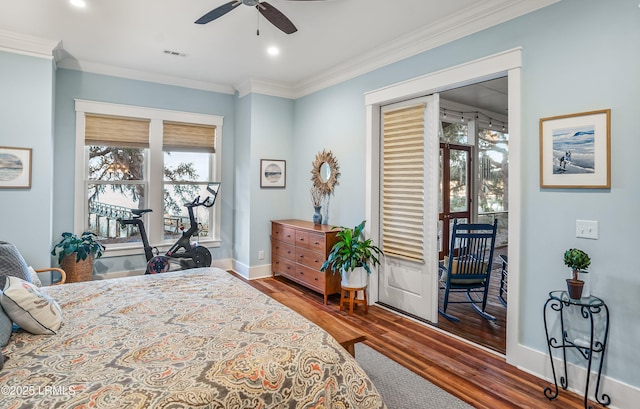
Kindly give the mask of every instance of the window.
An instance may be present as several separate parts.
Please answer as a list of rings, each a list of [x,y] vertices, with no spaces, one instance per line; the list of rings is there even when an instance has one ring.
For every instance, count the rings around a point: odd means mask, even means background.
[[[134,226],[121,227],[116,219],[131,217],[131,209],[149,208],[156,211],[145,215],[145,224],[151,246],[169,246],[189,225],[185,203],[193,201],[197,195],[203,200],[207,195],[206,186],[208,182],[220,180],[219,150],[215,146],[220,143],[222,117],[76,100],[76,139],[77,143],[76,160],[77,165],[75,202],[77,211],[74,216],[75,231],[94,231],[111,250],[105,256],[133,254],[140,251],[140,234]],[[198,207],[195,215],[200,229],[198,240],[209,246],[218,245],[220,236],[219,227],[220,213],[217,206],[210,208]]]

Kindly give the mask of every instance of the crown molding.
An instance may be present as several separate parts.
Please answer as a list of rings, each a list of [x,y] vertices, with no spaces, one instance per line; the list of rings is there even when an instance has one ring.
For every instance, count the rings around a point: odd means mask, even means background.
[[[58,62],[58,67],[97,74],[112,76],[130,79],[163,84],[208,91],[230,94],[234,94],[235,90],[232,86],[213,83],[182,78],[166,75],[112,66],[93,62],[77,60],[72,58],[64,58]]]
[[[20,34],[4,30],[0,30],[0,50],[27,55],[42,58],[53,59],[55,50],[61,45],[61,41],[52,40],[38,37]]]
[[[511,0],[492,0],[479,2],[476,6],[458,14],[452,18],[447,18],[377,47],[372,51],[356,56],[345,63],[337,65],[332,69],[310,78],[295,85],[295,98],[299,98],[364,74],[456,40],[556,3],[561,0],[520,0],[515,2]]]
[[[255,93],[272,96],[291,99],[295,99],[297,94],[296,90],[289,85],[281,83],[270,82],[254,79],[250,79],[243,82],[235,87],[239,94],[239,99],[251,93]]]

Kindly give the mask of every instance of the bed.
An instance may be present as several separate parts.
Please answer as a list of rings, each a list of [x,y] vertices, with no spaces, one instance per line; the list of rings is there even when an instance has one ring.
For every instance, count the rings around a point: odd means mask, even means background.
[[[386,408],[372,382],[354,360],[328,333],[293,311],[224,271],[216,268],[200,268],[161,274],[68,284],[42,289],[58,302],[63,312],[63,323],[54,335],[34,335],[21,330],[14,333],[3,351],[9,358],[0,374],[0,408],[309,408]]]

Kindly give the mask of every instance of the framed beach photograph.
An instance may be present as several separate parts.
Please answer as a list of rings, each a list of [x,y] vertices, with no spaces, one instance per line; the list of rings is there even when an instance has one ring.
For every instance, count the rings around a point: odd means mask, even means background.
[[[610,188],[610,109],[558,116],[540,119],[540,188]]]
[[[286,188],[286,160],[261,159],[260,173],[260,188]]]
[[[0,188],[31,188],[31,164],[32,148],[0,147]]]

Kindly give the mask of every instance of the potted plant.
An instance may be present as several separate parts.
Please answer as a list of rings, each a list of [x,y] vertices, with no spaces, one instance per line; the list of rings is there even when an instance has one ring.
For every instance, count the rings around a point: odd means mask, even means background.
[[[371,275],[371,267],[380,263],[376,255],[383,255],[382,251],[372,243],[372,239],[365,239],[362,232],[364,228],[366,221],[361,221],[363,222],[353,228],[340,227],[341,230],[337,233],[337,241],[333,246],[326,261],[321,265],[321,271],[325,271],[329,267],[334,273],[339,272],[341,275],[341,283],[342,287],[353,288],[361,288],[366,287],[369,273]]]
[[[58,261],[61,267],[65,272],[67,276],[66,282],[74,282],[91,280],[93,271],[94,259],[100,258],[106,247],[96,240],[97,236],[91,232],[83,232],[80,237],[73,233],[65,232],[62,236],[61,240],[52,248],[51,255],[58,256]]]
[[[578,276],[580,270],[585,269],[590,265],[591,261],[589,255],[580,249],[572,248],[564,252],[564,264],[572,269],[572,278],[566,280],[570,299],[581,299],[583,287],[584,285],[584,281],[580,280]]]

